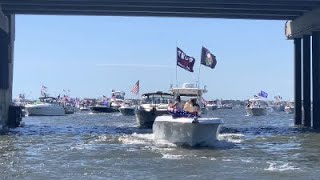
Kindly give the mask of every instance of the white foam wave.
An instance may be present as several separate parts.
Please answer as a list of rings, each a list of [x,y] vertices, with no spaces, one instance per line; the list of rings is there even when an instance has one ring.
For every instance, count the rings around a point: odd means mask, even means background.
[[[225,133],[223,134],[219,134],[218,138],[219,140],[223,140],[234,143],[241,143],[243,140],[244,136],[243,134],[231,133]]]
[[[253,159],[251,158],[240,158],[241,161],[247,163],[252,163],[253,161]]]
[[[124,144],[150,144],[150,141],[153,140],[153,135],[151,134],[137,134],[135,133],[131,135],[125,135],[121,136],[118,138],[119,142],[123,143]]]
[[[231,162],[233,160],[229,159],[222,159],[222,161],[227,162]]]
[[[179,155],[165,154],[161,154],[163,155],[162,158],[165,159],[183,159],[183,155]]]
[[[290,165],[290,163],[278,162],[268,162],[270,161],[266,162],[269,164],[269,167],[264,169],[264,170],[269,171],[279,171],[279,172],[292,170],[296,170],[301,169],[293,166],[294,165]]]
[[[78,144],[69,148],[72,150],[84,150],[85,149],[90,150],[95,149],[89,144]]]

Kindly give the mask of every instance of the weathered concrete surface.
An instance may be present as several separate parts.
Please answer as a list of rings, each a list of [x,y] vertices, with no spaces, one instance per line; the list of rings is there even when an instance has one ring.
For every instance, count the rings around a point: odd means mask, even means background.
[[[313,11],[306,13],[302,16],[296,19],[289,23],[286,23],[286,35],[288,39],[301,38],[304,36],[302,35],[312,35],[312,32],[319,31],[320,31],[320,8],[318,9],[314,9]]]
[[[2,132],[7,130],[8,118],[8,111],[9,107],[12,102],[12,93],[13,71],[13,51],[14,47],[15,27],[15,19],[14,15],[7,16],[3,14],[0,5],[0,34],[1,32],[0,41],[0,82],[0,131]]]

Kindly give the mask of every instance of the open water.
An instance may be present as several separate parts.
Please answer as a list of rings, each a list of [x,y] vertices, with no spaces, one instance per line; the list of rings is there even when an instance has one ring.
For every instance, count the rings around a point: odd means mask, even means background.
[[[205,147],[199,148],[177,147],[172,144],[156,144],[153,140],[152,130],[138,130],[134,116],[123,116],[119,113],[109,114],[99,114],[81,113],[60,117],[27,117],[23,119],[25,126],[10,131],[8,135],[0,136],[0,179],[83,179],[196,179],[312,179],[320,179],[320,134],[295,128],[293,124],[293,115],[289,115],[284,112],[274,112],[267,116],[255,117],[247,116],[243,106],[230,110],[222,110],[210,111],[210,115],[222,118],[225,122],[220,131],[220,140],[215,147]]]

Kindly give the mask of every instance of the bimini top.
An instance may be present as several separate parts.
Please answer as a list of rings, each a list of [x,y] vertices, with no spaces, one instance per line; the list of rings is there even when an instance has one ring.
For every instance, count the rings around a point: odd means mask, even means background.
[[[174,95],[170,93],[166,93],[161,91],[155,91],[157,92],[149,93],[145,93],[141,95],[144,96],[151,96],[155,95],[164,96],[172,96]]]
[[[208,91],[205,88],[203,89],[196,87],[192,84],[188,83],[184,83],[182,87],[178,88],[172,88],[168,91],[171,91],[174,95],[187,96],[201,96]]]

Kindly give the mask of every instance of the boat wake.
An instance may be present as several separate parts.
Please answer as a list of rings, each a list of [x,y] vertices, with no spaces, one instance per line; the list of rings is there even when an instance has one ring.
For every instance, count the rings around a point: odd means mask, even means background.
[[[277,171],[279,172],[293,170],[297,170],[301,169],[294,166],[289,163],[281,162],[268,162],[270,161],[266,162],[269,164],[269,167],[264,169],[264,170],[269,171]]]
[[[129,144],[144,145],[153,146],[159,148],[185,148],[190,149],[188,148],[196,149],[200,148],[219,149],[227,149],[234,148],[236,144],[241,142],[242,140],[243,135],[239,134],[225,134],[219,135],[219,140],[213,140],[210,142],[203,143],[193,147],[186,145],[179,145],[175,144],[163,139],[155,139],[153,133],[145,134],[134,133],[130,135],[128,134],[123,135],[118,138],[119,143],[125,144]]]

